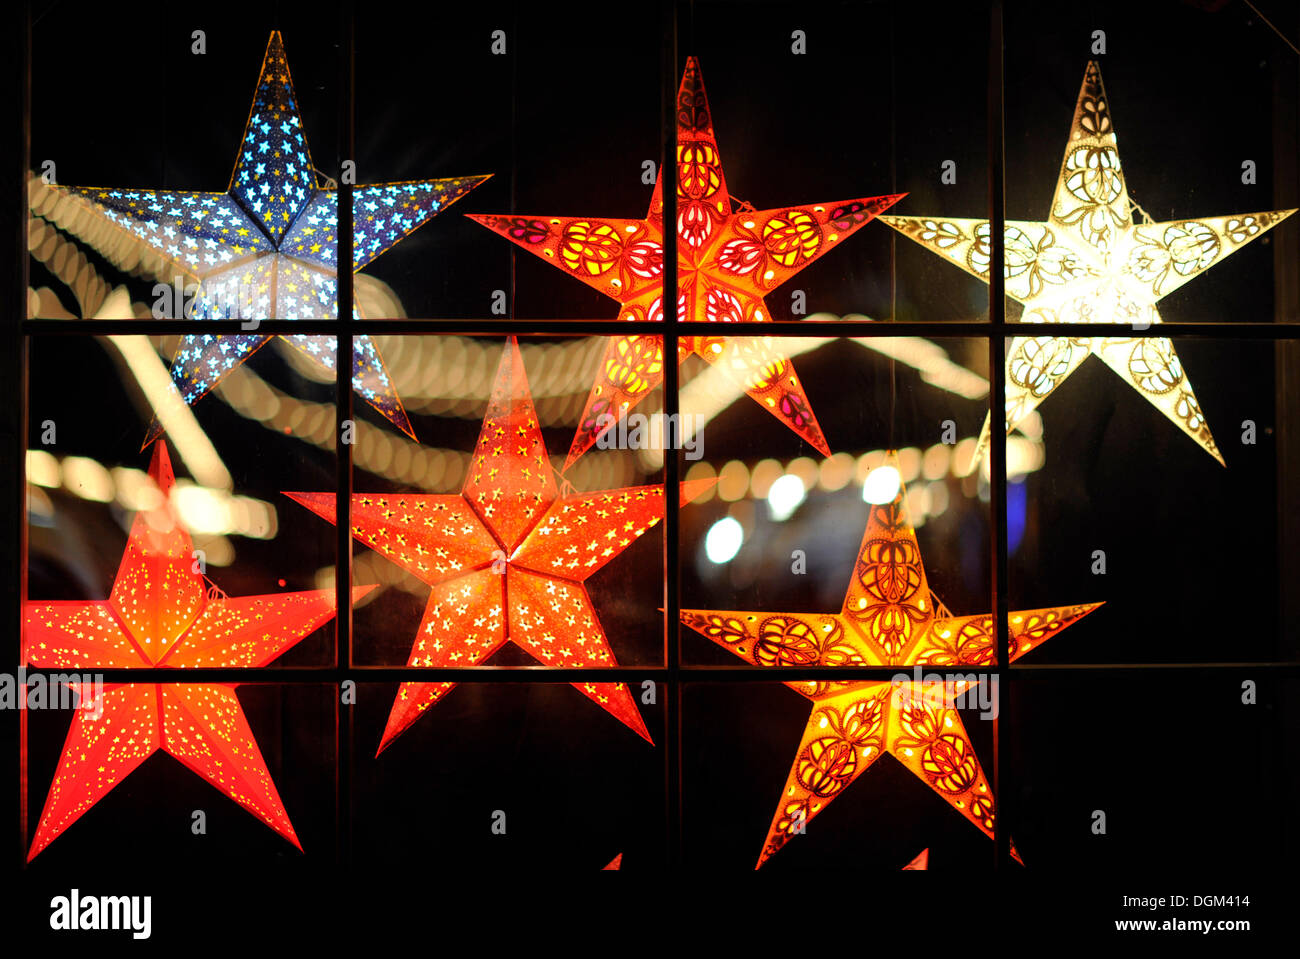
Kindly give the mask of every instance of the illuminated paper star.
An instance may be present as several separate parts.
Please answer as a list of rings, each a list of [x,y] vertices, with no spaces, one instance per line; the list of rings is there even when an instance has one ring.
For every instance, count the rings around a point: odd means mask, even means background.
[[[823,810],[884,753],[890,753],[983,832],[993,837],[994,797],[954,703],[975,684],[972,680],[916,680],[921,667],[950,670],[996,664],[991,615],[952,616],[930,590],[915,533],[907,514],[906,491],[898,480],[896,455],[891,453],[887,464],[867,478],[874,501],[857,559],[840,613],[832,614],[689,609],[681,612],[682,622],[751,664],[764,667],[889,666],[917,668],[907,679],[859,681],[787,682],[788,686],[812,701],[813,709],[759,859],[759,867]],[[1015,660],[1102,605],[1088,604],[1009,613],[1009,661]]]
[[[698,62],[689,57],[678,96],[676,176],[678,259],[678,319],[683,321],[770,322],[763,297],[899,200],[904,195],[879,196],[757,211],[733,200],[728,192]],[[619,319],[662,322],[663,218],[661,170],[646,219],[516,215],[470,215],[476,221],[623,304]],[[826,456],[831,454],[792,364],[767,337],[684,337],[679,340],[678,363],[693,353],[721,368],[755,400]],[[663,338],[658,336],[629,336],[610,340],[566,463],[567,468],[663,380]]]
[[[83,187],[61,188],[92,201],[110,221],[140,240],[199,287],[186,314],[199,319],[271,319],[334,318],[337,308],[337,189],[321,187],[309,152],[280,34],[271,32],[249,117],[228,190],[222,193]],[[353,189],[353,271],[357,271],[485,180],[487,176],[466,177],[357,186]],[[192,405],[271,338],[264,335],[188,335],[181,340],[172,367],[172,378],[185,402]],[[414,438],[409,420],[372,339],[357,334],[353,341],[352,375],[354,390],[397,427]],[[295,335],[283,338],[332,373],[337,349],[334,336]],[[157,419],[150,427],[146,445],[162,432]],[[360,305],[354,301],[354,315],[360,317]]]
[[[1081,88],[1053,202],[1046,222],[1006,221],[1004,233],[1006,294],[1024,305],[1023,321],[1128,325],[1141,330],[1161,321],[1157,301],[1293,214],[1295,209],[1135,224],[1109,107],[1098,65],[1090,61]],[[1072,338],[1041,336],[1013,338],[1006,360],[1005,428],[1010,432],[1092,354],[1101,359],[1210,454],[1224,463],[1171,341],[1163,337]],[[908,216],[884,216],[885,223],[987,282],[990,258],[989,221]],[[976,463],[987,446],[990,426],[987,418],[976,453]]]
[[[549,667],[612,667],[618,665],[587,593],[584,582],[663,518],[665,497],[662,484],[562,495],[556,488],[515,337],[507,342],[463,490],[460,494],[354,494],[351,509],[353,536],[432,587],[407,665],[421,667],[467,667],[479,664],[510,641]],[[457,684],[410,681],[402,683],[378,750],[382,750]],[[646,740],[651,739],[625,683],[583,682],[571,684]],[[327,520],[336,521],[334,494],[293,492],[286,494]],[[681,503],[686,503],[710,485],[712,481],[682,483]]]
[[[156,445],[149,472],[161,495],[158,507],[138,512],[108,601],[29,601],[24,604],[23,663],[46,669],[71,670],[158,667],[262,667],[330,620],[336,612],[334,591],[320,590],[240,597],[224,596],[200,574],[193,544],[167,499],[175,480],[164,442]],[[66,741],[27,859],[31,860],[158,749],[168,752],[300,849],[301,848],[231,684],[139,683],[103,686],[100,692],[84,681],[75,685],[82,700]],[[354,600],[374,587],[354,589]]]
[[[906,865],[902,867],[902,871],[923,871],[928,870],[929,851],[928,847],[924,849]]]

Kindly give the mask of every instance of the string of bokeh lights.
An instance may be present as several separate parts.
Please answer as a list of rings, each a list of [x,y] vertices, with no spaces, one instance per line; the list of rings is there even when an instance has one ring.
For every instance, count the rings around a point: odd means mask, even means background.
[[[150,309],[106,283],[70,236],[89,246],[126,275],[162,280],[167,264],[140,242],[111,228],[88,203],[48,187],[34,174],[29,181],[29,249],[74,295],[82,316],[150,317]],[[412,414],[474,421],[483,415],[495,367],[496,341],[444,334],[377,337],[398,393]],[[718,480],[699,503],[765,501],[770,521],[786,522],[815,490],[833,494],[854,483],[867,492],[867,476],[884,461],[884,449],[855,454],[841,452],[825,458],[730,460],[718,467],[704,459],[690,464],[685,478]],[[427,446],[358,418],[352,461],[357,469],[403,487],[429,493],[459,490],[470,457],[467,451]],[[83,456],[57,457],[45,450],[28,451],[29,506],[37,517],[54,515],[47,490],[61,489],[86,500],[118,503],[125,511],[145,510],[156,491],[144,470],[108,466]],[[336,405],[292,396],[244,364],[217,386],[216,395],[244,418],[330,453],[335,449]],[[539,418],[544,427],[569,428],[579,414],[604,350],[601,336],[522,345]],[[987,497],[987,461],[974,473],[975,436],[954,443],[899,450],[901,479],[909,485],[909,508],[917,527],[946,512],[953,489],[968,498]],[[273,503],[182,480],[175,491],[177,510],[192,530],[212,537],[209,561],[220,566],[234,560],[229,535],[271,540],[279,528]],[[950,359],[943,347],[922,337],[855,337],[851,342],[912,367],[923,382],[969,400],[988,396],[987,380]],[[564,474],[578,489],[612,488],[638,482],[662,468],[662,450],[650,448],[631,458],[616,451],[592,450]],[[1042,422],[1035,414],[1007,442],[1008,479],[1014,484],[1043,465]],[[745,394],[707,368],[684,387],[702,413],[695,421],[697,429]],[[707,552],[711,560],[724,563],[737,553],[755,514],[733,510],[712,525],[707,538],[724,546]],[[392,564],[372,563],[364,553],[353,562],[356,578],[422,593],[423,585]],[[396,295],[381,281],[358,273],[358,294],[370,298],[382,315],[406,316]],[[29,290],[29,315],[74,319],[51,289]],[[291,348],[277,351],[296,376],[323,385],[333,384],[332,377]],[[786,338],[791,356],[820,348],[830,337]],[[174,352],[177,335],[148,338],[163,363]],[[335,574],[332,566],[317,571],[317,584],[327,587]],[[835,321],[839,317],[818,315],[809,320]]]

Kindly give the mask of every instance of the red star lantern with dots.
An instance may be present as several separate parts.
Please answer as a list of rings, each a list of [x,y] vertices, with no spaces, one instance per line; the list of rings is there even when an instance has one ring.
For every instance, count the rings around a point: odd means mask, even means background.
[[[908,517],[905,490],[898,480],[896,455],[890,454],[889,464],[868,477],[868,492],[884,491],[871,498],[884,501],[873,506],[841,611],[835,614],[683,609],[682,622],[749,663],[763,667],[854,666],[932,667],[936,670],[991,666],[996,660],[991,615],[952,616],[930,591],[915,532]],[[993,836],[994,798],[955,704],[971,686],[970,682],[891,680],[786,683],[813,703],[812,712],[758,861],[759,867],[821,812],[884,753],[890,753],[985,834]],[[1089,604],[1009,613],[1009,661],[1013,661],[1102,605]]]
[[[351,509],[353,536],[428,584],[432,588],[407,665],[421,667],[467,667],[481,664],[509,640],[549,667],[615,667],[617,663],[585,587],[584,582],[663,518],[665,498],[662,484],[564,495],[557,491],[515,337],[507,342],[463,491],[459,494],[354,494]],[[412,681],[402,683],[379,747],[380,753],[457,684]],[[647,741],[651,740],[627,686],[620,682],[581,682],[572,685]],[[326,520],[337,519],[333,493],[286,493]],[[681,502],[686,503],[714,481],[682,483]]]
[[[336,604],[332,589],[239,597],[224,596],[196,571],[193,544],[167,499],[175,479],[164,442],[156,444],[149,473],[163,496],[157,508],[138,512],[108,601],[31,601],[24,603],[24,663],[44,669],[262,667],[334,617]],[[81,704],[66,741],[27,859],[31,860],[157,750],[168,752],[300,849],[300,845],[231,684],[135,683],[92,689],[84,683],[77,686]],[[374,587],[363,587],[353,591],[354,600]]]
[[[678,273],[677,318],[682,321],[769,322],[763,297],[898,201],[904,194],[862,198],[757,211],[732,199],[726,184],[698,61],[689,58],[678,95],[676,164]],[[473,219],[623,304],[620,320],[663,321],[662,285],[664,221],[660,176],[645,219],[525,215],[471,215]],[[803,388],[789,360],[765,337],[691,337],[679,339],[678,362],[693,353],[721,368],[753,398],[824,455],[831,454]],[[663,338],[656,336],[629,336],[610,340],[566,463],[566,469],[636,404],[663,381]]]

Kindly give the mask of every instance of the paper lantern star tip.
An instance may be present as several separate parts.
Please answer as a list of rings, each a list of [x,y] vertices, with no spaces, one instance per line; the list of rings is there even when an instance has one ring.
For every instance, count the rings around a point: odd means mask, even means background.
[[[717,477],[683,481],[680,485],[680,494],[679,499],[680,503],[683,507],[717,485]]]
[[[928,871],[929,847],[926,847],[912,860],[906,865],[902,867],[902,871]]]
[[[393,722],[392,714],[382,736],[381,741],[375,752],[376,759],[391,746],[396,740],[408,727],[401,727]]]
[[[159,439],[155,444],[148,472],[164,495],[170,492],[174,484],[174,472],[169,453],[165,441]]]
[[[418,443],[419,441],[417,436],[414,432],[413,428],[403,409],[401,412],[401,422],[394,421],[394,425],[398,427],[400,431],[410,438],[414,442]]]
[[[617,716],[635,733],[652,746],[656,745],[655,744],[640,714],[633,704],[631,717]]]
[[[282,491],[282,495],[287,497],[332,523],[336,521],[334,502],[336,498],[334,493]]]
[[[142,452],[145,450],[164,433],[164,429],[156,416],[151,421],[139,451]]]

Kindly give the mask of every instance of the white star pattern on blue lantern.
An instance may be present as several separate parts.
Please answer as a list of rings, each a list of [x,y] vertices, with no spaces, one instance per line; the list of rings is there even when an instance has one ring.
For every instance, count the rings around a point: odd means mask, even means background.
[[[181,272],[198,281],[198,289],[186,314],[194,319],[332,319],[337,312],[337,190],[320,188],[307,144],[280,34],[277,30],[270,35],[252,107],[227,193],[82,187],[61,187],[92,202],[112,223],[140,239]],[[359,270],[437,214],[486,180],[488,175],[359,186],[353,188],[353,271]],[[193,405],[271,338],[262,334],[206,335],[183,336],[172,363],[172,378],[185,402]],[[353,337],[353,388],[405,434],[415,435],[374,342],[363,334]],[[284,338],[326,369],[334,370],[337,347],[335,336],[297,335]],[[163,432],[156,418],[146,439],[146,445]],[[361,319],[359,304],[353,299],[353,316]]]

